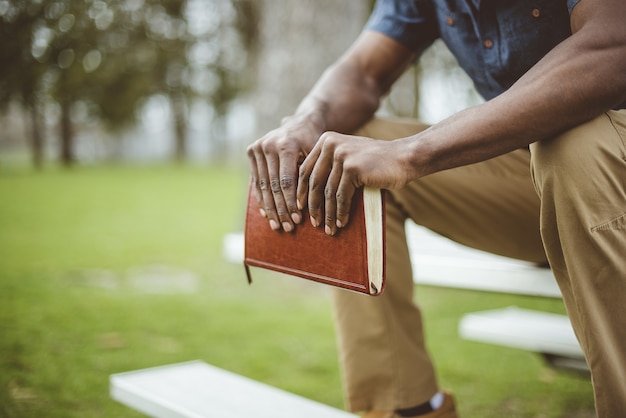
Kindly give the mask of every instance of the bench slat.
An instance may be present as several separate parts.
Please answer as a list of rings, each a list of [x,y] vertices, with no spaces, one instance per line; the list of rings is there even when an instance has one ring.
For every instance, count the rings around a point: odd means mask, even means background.
[[[112,398],[147,415],[158,418],[242,418],[254,416],[260,418],[356,418],[356,416],[288,392],[218,368],[201,361],[196,360],[188,362],[110,375],[110,390]]]
[[[561,298],[560,290],[550,269],[537,266],[531,263],[500,256],[481,251],[464,246],[430,231],[409,221],[406,225],[406,232],[414,274],[414,281],[419,284],[494,292]]]
[[[576,338],[568,317],[564,315],[542,312],[514,307],[471,313],[462,316],[459,326],[459,332],[462,338],[522,349],[540,353],[583,359],[582,350]]]

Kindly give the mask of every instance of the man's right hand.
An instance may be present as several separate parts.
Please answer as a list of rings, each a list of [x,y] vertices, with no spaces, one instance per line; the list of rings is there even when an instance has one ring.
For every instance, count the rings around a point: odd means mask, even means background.
[[[285,118],[281,126],[263,136],[248,147],[247,153],[251,170],[251,179],[256,197],[262,216],[267,218],[271,229],[291,232],[302,220],[301,210],[297,206],[296,195],[298,175],[298,164],[302,162],[311,150],[323,132],[323,124],[314,120],[310,117],[296,115]]]

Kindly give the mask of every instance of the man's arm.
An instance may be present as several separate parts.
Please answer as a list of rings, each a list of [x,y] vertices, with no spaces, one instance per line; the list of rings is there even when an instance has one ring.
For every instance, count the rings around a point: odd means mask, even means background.
[[[583,0],[572,10],[571,21],[573,35],[557,46],[506,92],[492,100],[459,113],[415,136],[385,143],[331,133],[324,134],[301,166],[298,190],[298,198],[302,205],[307,201],[315,223],[325,222],[328,232],[334,233],[336,227],[346,224],[351,199],[355,188],[364,185],[383,188],[396,188],[427,174],[488,159],[527,145],[536,141],[552,137],[563,131],[583,123],[626,101],[626,3],[622,0]],[[325,220],[319,216],[325,208]]]
[[[329,67],[300,105],[294,115],[284,119],[280,127],[253,143],[248,149],[252,181],[255,186],[256,197],[263,215],[267,217],[272,229],[291,231],[301,220],[301,214],[296,201],[297,164],[304,159],[324,131],[351,132],[370,118],[378,108],[381,97],[410,64],[415,55],[410,50],[387,37],[374,32],[364,32],[347,52],[333,65]]]

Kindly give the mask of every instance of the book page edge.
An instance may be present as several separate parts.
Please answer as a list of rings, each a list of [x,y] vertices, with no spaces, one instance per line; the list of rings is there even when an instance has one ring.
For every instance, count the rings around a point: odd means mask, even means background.
[[[380,189],[364,187],[363,194],[367,250],[368,278],[371,296],[378,294],[382,291],[384,267],[383,258],[384,245],[383,238],[383,216],[382,193]]]

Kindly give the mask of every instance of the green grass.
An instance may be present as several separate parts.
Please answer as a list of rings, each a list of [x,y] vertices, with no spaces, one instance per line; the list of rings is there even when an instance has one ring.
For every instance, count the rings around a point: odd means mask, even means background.
[[[141,415],[109,399],[108,376],[113,373],[198,359],[337,407],[343,406],[331,311],[325,287],[269,274],[259,274],[252,286],[247,285],[242,267],[223,261],[222,238],[226,233],[241,230],[247,177],[244,169],[211,167],[85,167],[68,170],[49,169],[39,173],[13,168],[0,170],[0,417],[137,417]],[[415,289],[426,315],[430,347],[443,386],[456,392],[462,417],[586,417],[594,407],[589,380],[549,369],[532,353],[461,340],[456,333],[459,319],[465,312],[514,305],[563,313],[561,301],[424,287]],[[191,283],[193,291],[150,293],[137,282],[137,272],[164,270],[182,273],[181,283]]]

